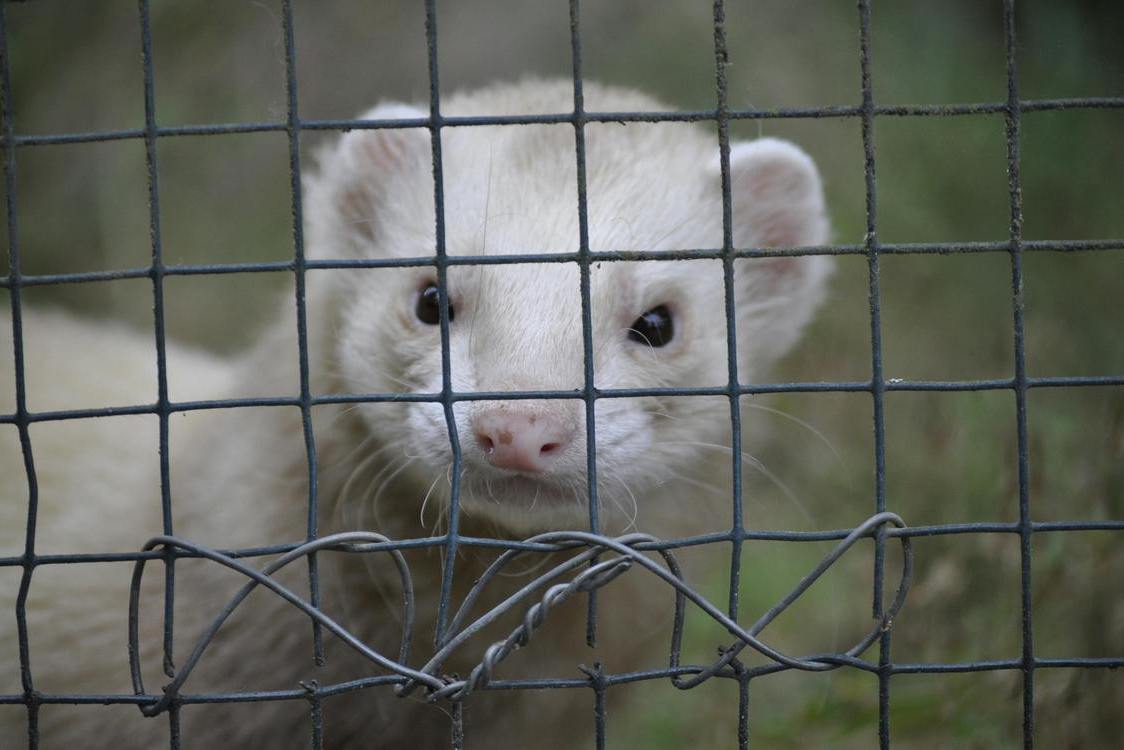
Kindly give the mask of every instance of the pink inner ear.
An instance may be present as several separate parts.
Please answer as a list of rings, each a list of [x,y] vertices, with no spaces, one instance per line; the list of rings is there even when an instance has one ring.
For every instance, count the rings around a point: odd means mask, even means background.
[[[413,150],[422,143],[416,130],[386,129],[365,132],[357,135],[357,155],[361,163],[358,167],[362,170],[388,171],[403,166],[413,155]]]
[[[750,219],[752,232],[756,243],[764,247],[781,246],[798,245],[805,226],[810,217],[805,214],[809,208],[807,198],[809,187],[807,176],[794,169],[791,164],[770,159],[751,166],[743,177],[743,187],[752,206]]]
[[[373,211],[374,198],[370,190],[362,182],[350,186],[339,193],[337,198],[340,214],[346,221],[363,234],[369,237],[373,237],[373,231],[370,225],[371,215]]]
[[[767,278],[771,283],[776,284],[801,270],[800,259],[796,257],[783,256],[756,261],[755,269],[758,274]]]
[[[786,247],[800,244],[801,225],[794,222],[791,215],[780,210],[763,212],[754,216],[754,222],[753,233],[757,243],[763,247]]]
[[[817,244],[825,240],[826,228],[822,190],[816,169],[810,158],[795,145],[779,140],[767,138],[748,143],[737,144],[731,153],[737,242],[743,246],[780,247]],[[775,270],[782,271],[783,265]]]
[[[378,192],[377,185],[384,175],[408,168],[426,153],[426,134],[418,129],[355,130],[346,135],[337,158],[337,168],[350,177],[339,188],[335,198],[341,216],[364,234],[371,235],[370,220],[374,211]]]
[[[743,179],[745,188],[751,196],[769,198],[785,194],[798,195],[805,177],[793,169],[791,164],[771,159],[747,166]]]

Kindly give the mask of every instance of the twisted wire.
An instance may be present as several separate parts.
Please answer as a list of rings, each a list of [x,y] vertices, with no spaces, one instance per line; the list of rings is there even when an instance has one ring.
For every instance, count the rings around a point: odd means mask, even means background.
[[[495,681],[497,667],[516,650],[530,646],[534,635],[559,605],[577,594],[598,591],[633,569],[643,569],[675,590],[675,603],[668,674],[675,686],[686,691],[714,677],[745,669],[735,659],[747,645],[773,662],[766,670],[828,671],[844,665],[868,666],[858,657],[889,629],[905,603],[914,572],[911,536],[901,533],[902,565],[897,591],[889,607],[877,615],[873,629],[845,652],[796,657],[783,653],[758,638],[759,634],[818,580],[861,539],[871,538],[885,528],[908,529],[902,519],[891,512],[875,514],[852,530],[776,604],[745,629],[686,581],[674,554],[651,535],[635,533],[615,538],[583,531],[558,531],[536,535],[499,555],[474,584],[449,622],[433,656],[419,669],[409,666],[415,611],[414,581],[402,552],[390,538],[374,532],[353,531],[329,535],[298,546],[259,570],[232,556],[179,537],[160,535],[149,540],[141,551],[184,552],[219,564],[250,579],[212,619],[157,701],[136,703],[145,716],[156,716],[175,705],[182,688],[228,619],[256,587],[261,585],[303,613],[372,664],[391,673],[396,694],[404,698],[422,685],[428,702],[444,700],[456,703]],[[319,608],[272,577],[293,562],[319,552],[358,554],[386,553],[391,556],[400,579],[402,598],[401,637],[397,659],[380,653]],[[469,621],[469,617],[482,593],[512,561],[528,552],[578,552]],[[687,601],[723,626],[735,641],[718,649],[718,657],[710,666],[684,667],[680,664]],[[443,664],[472,637],[522,605],[521,623],[504,638],[490,644],[465,679],[443,675]],[[134,693],[138,698],[150,697],[144,687],[140,650],[140,599],[145,568],[152,556],[136,559],[130,586],[128,629],[128,655]],[[659,562],[645,552],[654,552]]]

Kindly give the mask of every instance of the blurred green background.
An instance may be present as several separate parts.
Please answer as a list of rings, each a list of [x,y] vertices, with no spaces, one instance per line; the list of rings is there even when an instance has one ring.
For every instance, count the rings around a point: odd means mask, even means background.
[[[64,133],[144,126],[136,2],[38,0],[7,6],[17,134]],[[1016,520],[1018,516],[1014,395],[1006,391],[891,394],[886,399],[888,506],[913,524]],[[143,141],[21,148],[16,157],[19,236],[27,274],[142,267],[150,256]],[[879,118],[876,124],[878,228],[883,243],[1005,240],[1009,221],[1003,115],[944,118]],[[284,133],[159,140],[162,227],[166,258],[171,263],[277,260],[291,256],[287,153]],[[747,524],[755,528],[826,529],[853,525],[873,511],[871,402],[865,394],[790,394],[747,399],[747,422],[770,429],[750,431],[747,447],[785,486],[748,473]],[[1002,254],[882,258],[883,348],[886,378],[931,379],[1003,378],[1013,373],[1010,259]],[[157,120],[164,125],[284,119],[286,102],[280,9],[277,0],[153,1]],[[1013,658],[1020,654],[1019,539],[1014,535],[957,535],[916,540],[916,584],[892,637],[895,662],[943,662]],[[305,118],[351,117],[382,98],[424,102],[428,83],[420,0],[296,2],[300,113]],[[859,101],[858,14],[853,1],[728,2],[731,107],[851,105]],[[873,4],[873,91],[878,104],[1000,102],[1007,96],[1000,0],[900,1]],[[1124,239],[1124,109],[1026,113],[1023,120],[1022,177],[1026,239]],[[1029,396],[1032,509],[1035,520],[1124,519],[1124,388],[1033,389]],[[1029,375],[1124,375],[1124,249],[1093,253],[1029,253],[1024,261]],[[648,90],[678,108],[706,108],[714,103],[711,2],[590,0],[582,4],[586,77]],[[1033,542],[1035,653],[1049,657],[1124,656],[1124,533],[1069,532],[1036,535]],[[566,2],[438,1],[442,91],[523,75],[569,75],[569,28]],[[1018,2],[1019,59],[1023,99],[1124,95],[1124,5],[1110,0]],[[1021,682],[1016,672],[898,676],[891,681],[893,746],[904,748],[1004,748],[1021,746]],[[780,674],[751,685],[750,724],[753,747],[873,747],[877,737],[877,682],[870,674],[844,670],[828,674]],[[661,683],[628,686],[628,704],[609,717],[610,748],[733,747],[736,727],[736,686],[716,681],[688,694]],[[234,351],[248,344],[274,310],[272,299],[290,280],[280,275],[168,279],[169,334],[217,350]],[[1124,672],[1054,668],[1036,673],[1037,741],[1042,748],[1115,748],[1124,729]],[[829,305],[804,346],[784,363],[778,379],[863,380],[871,373],[866,261],[842,258]],[[861,243],[865,223],[860,122],[854,118],[737,123],[735,136],[776,135],[802,143],[823,168],[837,242]],[[869,625],[870,557],[858,551],[766,632],[771,643],[792,652],[845,648]],[[827,548],[820,545],[753,543],[745,547],[743,619],[750,622],[787,591]],[[151,327],[151,290],[144,280],[27,289],[26,300]],[[692,620],[691,659],[708,660],[722,634]],[[718,549],[707,593],[724,602],[726,549]],[[325,135],[307,133],[305,164]]]

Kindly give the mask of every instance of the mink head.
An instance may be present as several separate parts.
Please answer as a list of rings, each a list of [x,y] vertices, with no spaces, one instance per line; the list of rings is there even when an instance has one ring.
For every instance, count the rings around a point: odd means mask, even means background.
[[[324,271],[331,309],[330,342],[334,388],[350,393],[443,392],[442,309],[448,324],[448,383],[456,394],[544,391],[584,396],[588,371],[598,392],[625,389],[655,390],[654,394],[597,398],[590,431],[585,398],[472,398],[454,401],[451,421],[441,403],[419,402],[359,406],[375,449],[401,450],[418,497],[396,497],[396,503],[448,502],[452,473],[451,423],[461,452],[461,508],[467,518],[484,518],[506,533],[523,534],[546,528],[588,528],[588,437],[594,435],[599,514],[606,530],[650,529],[669,514],[719,500],[696,488],[699,461],[730,442],[730,401],[726,395],[668,396],[666,389],[727,387],[731,371],[727,316],[729,293],[735,322],[734,362],[739,382],[752,382],[793,345],[822,300],[831,261],[817,256],[736,259],[728,286],[722,259],[594,261],[589,266],[587,307],[583,307],[582,265],[572,260],[518,262],[521,255],[578,253],[584,236],[592,253],[723,249],[723,182],[715,130],[684,123],[593,123],[585,125],[586,213],[580,211],[575,128],[571,125],[444,126],[440,132],[443,247],[448,259],[443,290],[435,266]],[[434,256],[438,238],[431,134],[425,127],[352,130],[326,151],[308,190],[310,246],[318,258],[396,259]],[[732,244],[738,249],[819,245],[828,231],[820,179],[812,160],[794,145],[773,138],[730,145],[729,174]],[[463,94],[443,102],[447,116],[570,111],[574,100],[568,83],[530,82]],[[665,107],[632,91],[586,85],[589,111],[659,110]],[[428,112],[404,105],[381,105],[363,115],[372,120],[425,118]],[[503,262],[460,265],[462,256],[489,256]]]

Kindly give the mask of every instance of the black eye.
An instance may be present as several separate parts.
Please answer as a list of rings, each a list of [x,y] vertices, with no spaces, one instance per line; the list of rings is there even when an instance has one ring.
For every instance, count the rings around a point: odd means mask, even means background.
[[[438,325],[440,321],[439,289],[436,283],[430,282],[421,292],[417,299],[415,314],[420,321],[429,325]],[[450,303],[448,310],[448,318],[451,323],[454,318],[454,309]]]
[[[663,347],[671,341],[674,331],[672,313],[666,305],[660,305],[646,312],[634,321],[628,332],[628,336],[630,340],[655,347]]]

